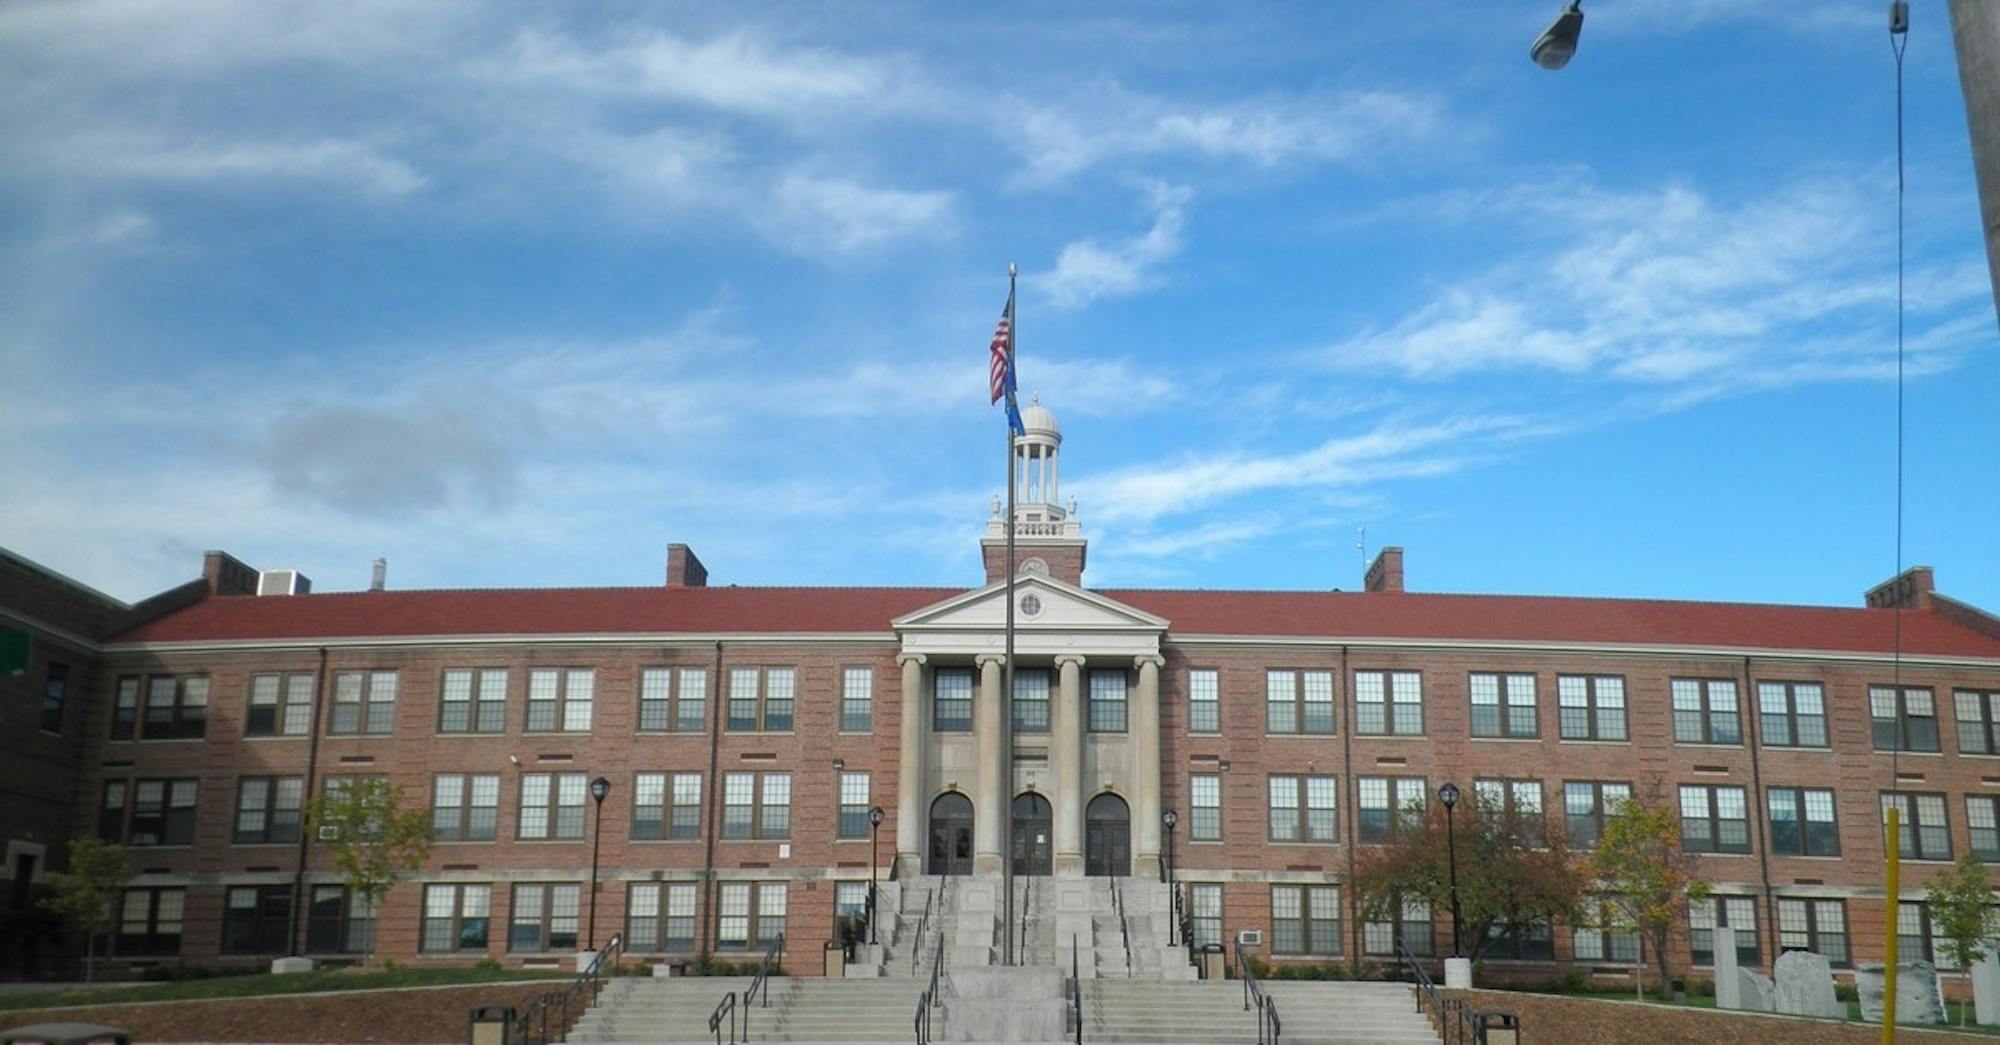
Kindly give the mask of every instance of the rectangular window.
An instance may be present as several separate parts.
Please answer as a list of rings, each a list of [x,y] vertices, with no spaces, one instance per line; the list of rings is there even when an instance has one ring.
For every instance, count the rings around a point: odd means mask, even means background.
[[[1941,947],[1927,904],[1921,901],[1900,901],[1898,912],[1899,960],[1924,960],[1941,969],[1951,969],[1959,967],[1951,963],[1949,948]]]
[[[1743,966],[1759,965],[1759,947],[1757,938],[1754,900],[1750,897],[1713,895],[1702,900],[1688,902],[1693,965],[1710,966],[1714,964],[1714,928],[1727,926],[1733,929],[1739,964]]]
[[[1560,738],[1566,740],[1620,741],[1628,740],[1624,680],[1621,676],[1566,676],[1558,676],[1559,726]]]
[[[1639,945],[1637,932],[1624,924],[1615,900],[1601,898],[1586,901],[1572,930],[1573,955],[1576,962],[1604,962],[1626,965],[1637,964]]]
[[[1279,955],[1339,956],[1340,952],[1340,917],[1339,887],[1332,885],[1271,885],[1272,925],[1271,954]]]
[[[1625,783],[1586,781],[1565,781],[1564,786],[1564,802],[1565,822],[1570,847],[1578,849],[1594,848],[1602,834],[1607,817],[1617,814],[1620,806],[1631,798],[1631,784]]]
[[[1839,856],[1838,828],[1834,808],[1834,792],[1829,789],[1793,788],[1769,788],[1767,794],[1770,823],[1770,845],[1772,854],[1806,856]]]
[[[1014,698],[1012,704],[1013,728],[1016,732],[1043,733],[1049,732],[1051,680],[1047,669],[1029,668],[1016,670],[1014,676]]]
[[[868,773],[842,772],[839,779],[838,837],[852,839],[867,838],[869,833],[870,777]]]
[[[973,671],[967,668],[941,668],[933,671],[933,729],[938,732],[968,732],[972,729]]]
[[[593,719],[594,671],[590,669],[545,669],[530,669],[527,707],[526,732],[590,732]]]
[[[1190,884],[1189,889],[1189,915],[1192,929],[1191,942],[1196,947],[1223,943],[1223,887],[1218,884]],[[1337,917],[1337,903],[1334,909]]]
[[[1276,842],[1333,842],[1337,840],[1336,796],[1337,778],[1328,776],[1275,775],[1269,778],[1269,840]]]
[[[1825,956],[1832,966],[1844,967],[1850,964],[1844,901],[1836,899],[1802,899],[1780,898],[1776,900],[1780,953],[1793,950],[1806,950]]]
[[[1537,737],[1539,732],[1535,686],[1537,678],[1532,674],[1505,674],[1476,672],[1469,675],[1471,735],[1475,737],[1524,739]]]
[[[433,835],[439,841],[453,842],[462,841],[488,842],[496,840],[499,802],[500,778],[498,774],[445,774],[434,777],[432,813]]]
[[[314,678],[310,673],[274,674],[251,675],[248,707],[246,711],[244,735],[248,737],[303,736],[310,734],[311,727]]]
[[[873,683],[873,669],[868,667],[846,667],[842,673],[842,693],[840,709],[840,730],[847,732],[868,732],[872,730]]]
[[[1415,672],[1356,671],[1354,675],[1356,706],[1355,733],[1367,735],[1421,735],[1423,731],[1421,674]]]
[[[1764,745],[1782,747],[1829,747],[1823,688],[1819,683],[1760,682],[1758,686],[1760,715]]]
[[[1415,956],[1426,957],[1434,954],[1433,925],[1430,909],[1426,901],[1414,898],[1403,898],[1400,903],[1391,898],[1378,918],[1363,921],[1363,951],[1370,956],[1394,957],[1399,954],[1399,942]]]
[[[695,945],[698,886],[692,883],[637,882],[629,886],[627,916],[627,950],[638,953],[683,952],[692,951]]]
[[[1190,733],[1214,733],[1220,731],[1219,712],[1219,672],[1215,669],[1191,669],[1188,676],[1188,728]]]
[[[1553,925],[1547,921],[1514,929],[1498,924],[1489,927],[1487,947],[1483,955],[1488,959],[1539,962],[1550,962],[1554,961]]]
[[[1883,821],[1886,825],[1887,813],[1893,804],[1900,808],[1900,855],[1905,859],[1948,860],[1953,858],[1946,817],[1946,803],[1944,794],[1885,793],[1880,794]]]
[[[312,954],[343,954],[366,953],[372,950],[375,925],[375,913],[367,904],[352,896],[347,887],[339,885],[315,885],[312,890],[307,929],[307,953]]]
[[[526,840],[580,840],[584,836],[585,802],[587,791],[587,773],[559,774],[532,773],[522,775],[517,837]]]
[[[1103,732],[1118,733],[1127,731],[1127,673],[1121,669],[1093,670],[1089,671],[1088,726],[1090,732]]]
[[[334,693],[328,728],[329,735],[385,735],[393,733],[398,674],[393,671],[353,671],[335,673],[334,678]]]
[[[1691,852],[1746,853],[1750,851],[1745,788],[1735,786],[1681,785],[1679,789],[1684,849]]]
[[[1968,795],[1965,800],[1971,848],[1978,859],[1988,862],[2000,862],[2000,797],[1985,795]]]
[[[97,834],[99,838],[108,842],[117,843],[125,841],[126,818],[128,813],[129,782],[121,780],[108,780],[103,783]]]
[[[841,940],[843,927],[851,927],[856,931],[862,931],[863,919],[867,912],[867,897],[869,886],[867,881],[840,881],[835,883],[833,940]],[[865,934],[859,942],[865,943]]]
[[[716,947],[723,950],[748,950],[753,946],[761,948],[785,933],[787,888],[783,882],[722,883],[719,889]]]
[[[40,712],[40,730],[58,734],[62,731],[67,684],[68,670],[66,665],[51,662],[46,665]]]
[[[658,667],[642,669],[639,707],[638,730],[645,732],[699,732],[704,729],[707,694],[707,670],[702,668],[677,668]]]
[[[791,667],[740,667],[730,669],[727,728],[733,732],[784,732],[793,729],[795,686],[795,672]]]
[[[1268,670],[1267,675],[1267,731],[1274,734],[1332,734],[1335,729],[1332,672],[1325,671]]]
[[[702,775],[695,772],[641,773],[636,775],[632,837],[641,840],[694,840],[700,838]]]
[[[1220,776],[1216,774],[1190,774],[1190,803],[1191,815],[1189,829],[1190,841],[1220,841],[1222,837],[1221,801],[1220,796]]]
[[[1727,679],[1673,679],[1670,683],[1675,742],[1740,745],[1742,741],[1736,683]]]
[[[581,886],[577,884],[537,884],[514,885],[512,893],[508,950],[514,952],[573,951],[578,945]]]
[[[425,886],[419,950],[427,953],[480,952],[487,950],[490,919],[491,885],[432,885]]]
[[[505,730],[508,672],[504,669],[453,669],[444,671],[441,688],[439,731],[443,733],[499,733]]]
[[[224,954],[281,955],[290,953],[291,887],[287,885],[232,887],[227,888],[222,931],[221,949]]]
[[[1540,847],[1546,844],[1546,821],[1544,815],[1542,784],[1539,780],[1505,779],[1476,779],[1474,783],[1474,796],[1481,813],[1512,824],[1523,844]]]
[[[1357,780],[1357,821],[1358,841],[1363,844],[1386,844],[1398,838],[1405,826],[1422,822],[1426,800],[1426,781],[1421,778],[1396,778],[1364,777]]]
[[[170,956],[179,954],[185,914],[185,888],[142,887],[125,889],[122,899],[114,953],[122,957]]]
[[[1935,752],[1940,750],[1933,691],[1926,688],[1905,688],[1899,691],[1893,687],[1870,686],[1869,693],[1874,749],[1880,751],[1900,750],[1904,751]]]
[[[130,819],[122,831],[124,843],[133,847],[164,845],[187,845],[193,843],[199,782],[194,779],[161,780],[143,779],[132,783],[130,791]],[[126,804],[126,790],[123,781],[107,781],[104,793],[105,805],[100,818],[101,827],[113,825]],[[108,839],[119,840],[115,831],[106,835]]]
[[[203,675],[177,676],[160,675],[147,677],[143,732],[143,739],[197,739],[204,736],[210,679]]]
[[[118,678],[113,710],[110,740],[131,740],[135,735],[141,679],[135,675]]]
[[[2000,692],[1958,690],[1953,693],[1957,725],[1958,749],[1961,753],[2000,754]]]
[[[234,844],[290,843],[298,841],[301,821],[303,777],[246,777],[239,781],[234,837]]]
[[[790,773],[729,773],[724,775],[724,815],[721,834],[724,839],[784,839],[790,837]]]

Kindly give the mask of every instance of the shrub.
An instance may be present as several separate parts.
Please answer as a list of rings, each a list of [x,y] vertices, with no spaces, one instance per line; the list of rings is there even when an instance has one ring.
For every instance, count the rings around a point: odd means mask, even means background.
[[[1689,997],[1713,997],[1715,993],[1715,987],[1713,979],[1706,979],[1690,977],[1686,982],[1686,992]]]
[[[503,963],[495,957],[487,956],[478,961],[473,968],[483,970],[499,970],[504,968]]]
[[[1579,969],[1569,969],[1557,981],[1555,989],[1560,993],[1584,993],[1590,989],[1589,977],[1585,972]]]
[[[1852,984],[1836,984],[1835,988],[1836,998],[1844,1002],[1859,1001],[1858,988]]]

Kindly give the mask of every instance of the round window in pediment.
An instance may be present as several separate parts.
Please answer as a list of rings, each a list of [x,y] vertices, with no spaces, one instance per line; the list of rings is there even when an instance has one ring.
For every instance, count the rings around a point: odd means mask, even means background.
[[[1047,577],[1049,573],[1049,566],[1044,560],[1038,557],[1032,557],[1021,563],[1018,571],[1020,575]]]
[[[1023,616],[1031,618],[1039,615],[1042,610],[1042,604],[1037,595],[1030,593],[1021,597],[1018,604],[1020,612]]]

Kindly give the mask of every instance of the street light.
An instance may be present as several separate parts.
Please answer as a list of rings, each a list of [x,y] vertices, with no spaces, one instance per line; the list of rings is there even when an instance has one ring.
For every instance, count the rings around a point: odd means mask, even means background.
[[[1447,782],[1439,791],[1439,797],[1447,812],[1447,831],[1448,853],[1453,952],[1453,958],[1462,957],[1460,942],[1460,931],[1461,921],[1456,873],[1455,838],[1453,811],[1461,793],[1454,783]]]
[[[1174,832],[1178,822],[1178,815],[1175,809],[1169,808],[1163,811],[1161,819],[1166,831],[1167,880],[1176,902],[1174,916],[1170,916],[1170,943],[1177,945],[1182,942],[1179,938],[1178,899],[1178,891],[1174,870]]]
[[[1531,58],[1544,69],[1557,70],[1564,68],[1575,54],[1584,17],[1580,9],[1580,0],[1572,0],[1537,39],[1531,48]]]
[[[611,789],[611,783],[606,777],[598,776],[590,782],[589,791],[596,804],[596,812],[592,835],[592,861],[590,879],[590,898],[586,949],[595,952],[595,912],[597,899],[599,858],[599,844],[601,840],[601,828],[602,806]]]
[[[867,813],[871,831],[871,854],[870,871],[871,877],[868,898],[868,913],[869,941],[871,945],[878,943],[876,926],[877,916],[877,880],[879,829],[885,817],[884,810],[879,806],[872,806]]]

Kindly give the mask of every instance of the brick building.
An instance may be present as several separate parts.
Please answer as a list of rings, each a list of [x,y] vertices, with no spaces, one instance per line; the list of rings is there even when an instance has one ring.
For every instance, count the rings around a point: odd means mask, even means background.
[[[1274,961],[1387,955],[1398,933],[1419,952],[1447,947],[1447,918],[1412,903],[1386,922],[1364,922],[1343,885],[1358,851],[1394,835],[1398,809],[1430,800],[1444,782],[1543,816],[1584,845],[1618,795],[1657,786],[1672,800],[1716,890],[1677,935],[1677,964],[1707,965],[1710,926],[1735,926],[1745,962],[1767,967],[1781,948],[1811,946],[1843,965],[1880,958],[1882,806],[1893,787],[1906,803],[1904,953],[1933,953],[1920,893],[1932,870],[1968,849],[2000,861],[2000,619],[1934,592],[1929,568],[1912,569],[1845,608],[1406,592],[1401,549],[1384,549],[1358,591],[1090,590],[1076,505],[1059,501],[1060,430],[1038,405],[1021,449],[1012,708],[1004,705],[1005,529],[997,505],[984,540],[987,583],[975,589],[714,587],[691,550],[670,545],[664,584],[645,588],[311,592],[302,579],[208,553],[200,580],[131,608],[13,558],[0,563],[0,614],[37,641],[28,675],[0,681],[8,874],[33,878],[69,831],[127,843],[139,868],[110,945],[119,962],[257,963],[290,952],[337,960],[368,941],[398,960],[553,962],[587,942],[594,777],[605,777],[596,935],[622,929],[638,955],[745,952],[783,931],[795,956],[815,954],[878,873],[1077,875],[1157,875],[1166,845],[1160,814],[1177,812],[1176,864],[1203,939],[1259,929]],[[439,841],[429,863],[372,912],[354,905],[299,822],[303,797],[358,775],[381,775],[431,812]],[[1524,976],[1630,967],[1632,940],[1585,925],[1553,925],[1506,944],[1490,967]],[[870,808],[884,810],[879,849],[871,840]]]

